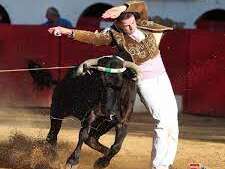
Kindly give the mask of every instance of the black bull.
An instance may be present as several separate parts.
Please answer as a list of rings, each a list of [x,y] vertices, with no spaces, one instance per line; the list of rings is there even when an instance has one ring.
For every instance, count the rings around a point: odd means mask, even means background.
[[[104,155],[95,162],[95,168],[104,168],[108,166],[111,160],[119,151],[127,132],[127,124],[133,111],[133,107],[136,95],[136,82],[134,79],[134,73],[133,69],[127,69],[122,73],[110,73],[99,71],[94,69],[90,69],[91,74],[87,73],[85,75],[72,77],[72,72],[77,70],[75,69],[69,72],[62,81],[58,83],[54,90],[52,100],[50,113],[51,119],[51,126],[46,140],[52,144],[56,144],[57,140],[57,136],[61,127],[62,119],[68,116],[73,116],[77,118],[81,121],[81,128],[79,132],[79,139],[75,149],[68,159],[66,163],[67,168],[71,168],[76,167],[79,161],[79,158],[82,145],[84,143],[103,154]],[[98,60],[98,66],[115,68],[115,69],[123,67],[123,61],[122,61],[116,57],[105,57]],[[115,140],[113,145],[109,148],[103,145],[99,141],[99,137],[115,127]]]

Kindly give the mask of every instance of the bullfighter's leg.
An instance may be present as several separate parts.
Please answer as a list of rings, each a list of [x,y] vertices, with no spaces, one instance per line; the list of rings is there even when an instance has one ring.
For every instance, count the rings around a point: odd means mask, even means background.
[[[84,128],[81,128],[79,133],[79,137],[77,145],[74,151],[67,160],[66,165],[66,169],[73,169],[77,168],[79,161],[80,154],[82,146],[84,142],[84,141],[88,139],[88,129],[89,131],[88,127]]]
[[[57,142],[57,136],[61,128],[62,120],[55,119],[51,119],[51,126],[49,132],[47,136],[46,141],[52,145],[53,145],[55,146]]]
[[[102,157],[101,157],[95,162],[94,167],[96,169],[100,169],[105,168],[110,164],[110,160],[118,153],[121,148],[123,142],[125,137],[126,137],[127,133],[127,125],[118,124],[116,127],[116,132],[115,141],[114,143],[109,150],[107,154]]]

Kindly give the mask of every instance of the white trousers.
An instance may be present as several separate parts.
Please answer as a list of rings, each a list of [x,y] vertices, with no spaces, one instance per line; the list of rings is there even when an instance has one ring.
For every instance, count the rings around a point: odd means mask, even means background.
[[[161,168],[168,169],[170,165],[172,165],[174,161],[177,149],[179,128],[178,130],[178,110],[176,101],[175,97],[170,81],[166,72],[157,76],[149,79],[139,80],[138,84],[139,90],[139,95],[142,101],[151,114],[154,120],[153,143],[151,161],[152,168],[157,169]]]

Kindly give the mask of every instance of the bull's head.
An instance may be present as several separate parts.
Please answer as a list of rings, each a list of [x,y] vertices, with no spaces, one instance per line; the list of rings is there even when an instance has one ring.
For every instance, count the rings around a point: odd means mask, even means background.
[[[122,59],[116,56],[106,56],[101,58],[86,60],[78,69],[79,74],[85,66],[92,69],[97,69],[99,72],[102,83],[103,89],[102,87],[101,106],[101,112],[107,116],[110,120],[113,117],[121,118],[121,98],[123,90],[126,90],[125,82],[127,80],[134,80],[134,77],[128,76],[130,77],[127,76],[128,72],[127,67],[130,71],[132,68],[133,73],[134,71],[137,78],[140,74],[140,71],[138,67],[138,66],[131,62],[125,61]]]

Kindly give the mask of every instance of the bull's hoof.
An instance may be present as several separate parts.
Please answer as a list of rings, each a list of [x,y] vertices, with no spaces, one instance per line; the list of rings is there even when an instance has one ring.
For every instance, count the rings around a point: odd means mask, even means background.
[[[46,142],[51,145],[54,146],[58,145],[57,144],[57,138],[53,137],[48,135],[46,139]]]
[[[66,164],[65,169],[78,169],[78,164],[76,165]]]
[[[45,153],[47,153],[50,159],[50,160],[55,161],[58,157],[57,150],[56,146],[54,146],[48,143],[49,142],[44,142],[45,146],[44,149],[45,147],[44,151],[45,149]]]
[[[101,169],[105,168],[110,164],[110,160],[109,160],[106,158],[104,157],[100,157],[102,158],[97,159],[94,165],[94,169]]]

